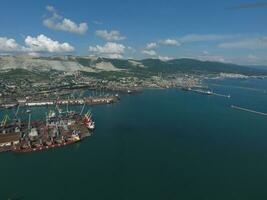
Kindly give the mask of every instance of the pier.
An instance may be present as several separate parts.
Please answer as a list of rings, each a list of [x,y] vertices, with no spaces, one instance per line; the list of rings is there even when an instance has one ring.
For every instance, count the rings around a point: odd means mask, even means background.
[[[213,95],[221,97],[230,98],[231,98],[231,95],[227,95],[216,93],[212,93]]]
[[[259,115],[266,116],[267,118],[267,113],[256,111],[249,109],[237,106],[233,105],[231,105],[231,108],[243,111],[248,112]]]
[[[195,89],[190,89],[192,88],[188,89],[188,91],[190,91],[206,95],[212,95],[221,97],[230,98],[232,97],[229,95],[227,95],[216,93],[210,90]]]
[[[20,101],[12,103],[4,104],[6,103],[0,104],[0,108],[13,108],[18,106],[21,107],[35,107],[44,106],[63,105],[82,105],[84,104],[93,106],[94,105],[110,104],[115,103],[119,101],[119,97],[115,95],[116,96],[101,96],[95,97],[97,96],[91,97],[76,98],[60,99],[47,99]]]

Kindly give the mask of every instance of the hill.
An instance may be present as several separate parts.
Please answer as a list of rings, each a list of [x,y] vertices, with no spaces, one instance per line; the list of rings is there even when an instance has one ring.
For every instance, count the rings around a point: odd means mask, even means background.
[[[37,73],[53,71],[70,72],[80,71],[91,76],[103,77],[112,75],[113,76],[124,76],[148,77],[160,73],[164,75],[179,74],[206,75],[215,75],[221,73],[229,73],[247,75],[247,76],[254,75],[267,75],[267,70],[263,68],[257,68],[249,67],[226,63],[206,61],[202,61],[191,59],[176,59],[167,61],[163,61],[158,59],[150,59],[138,60],[130,59],[126,60],[95,57],[62,56],[52,57],[27,57],[5,56],[0,56],[0,72],[6,72],[12,70],[12,76],[17,71],[21,72],[21,70]]]

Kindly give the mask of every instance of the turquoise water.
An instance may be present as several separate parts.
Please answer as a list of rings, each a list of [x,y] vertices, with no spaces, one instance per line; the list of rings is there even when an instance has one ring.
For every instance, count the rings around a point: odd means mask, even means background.
[[[105,200],[109,199],[122,200],[150,199],[157,200],[175,200],[179,199],[188,200],[194,199],[203,200],[267,199],[267,118],[231,109],[231,104],[247,107],[267,113],[267,95],[264,91],[267,85],[267,80],[252,80],[242,80],[208,81],[214,91],[225,94],[231,94],[231,99],[219,97],[202,95],[173,89],[167,90],[148,90],[140,94],[122,96],[121,102],[115,105],[95,106],[93,110],[97,128],[93,136],[78,144],[54,150],[24,154],[4,153],[0,154],[0,199],[15,198],[25,200],[47,199],[52,200],[84,199]],[[33,111],[37,117],[44,110],[39,108]]]

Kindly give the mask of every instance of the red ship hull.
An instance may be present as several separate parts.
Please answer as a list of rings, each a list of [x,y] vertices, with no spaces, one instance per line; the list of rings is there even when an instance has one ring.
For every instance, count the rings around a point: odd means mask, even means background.
[[[25,153],[37,151],[41,151],[55,148],[63,147],[67,145],[73,144],[78,142],[82,140],[77,140],[75,141],[70,141],[64,142],[60,144],[52,144],[50,145],[37,147],[33,148],[17,149],[14,148],[12,151],[18,153]]]

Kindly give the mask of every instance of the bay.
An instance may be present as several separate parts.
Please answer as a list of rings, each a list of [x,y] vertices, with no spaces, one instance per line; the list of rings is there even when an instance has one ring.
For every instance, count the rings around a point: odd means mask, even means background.
[[[208,200],[267,199],[266,185],[267,181],[267,118],[253,114],[234,110],[229,106],[233,104],[267,113],[267,96],[266,92],[267,80],[251,79],[244,80],[213,80],[207,82],[214,91],[224,94],[231,94],[231,99],[214,96],[208,96],[174,89],[164,90],[147,90],[140,94],[132,95],[122,95],[121,100],[118,104],[93,107],[94,119],[97,127],[93,136],[77,144],[58,149],[27,154],[0,153],[0,200],[10,198],[22,200],[50,199],[55,200],[89,199],[100,200],[109,199],[124,200],[147,199],[181,199],[185,200],[198,199]],[[37,108],[32,110],[35,118],[43,117],[46,108]],[[73,107],[72,109],[80,110],[80,107]]]

